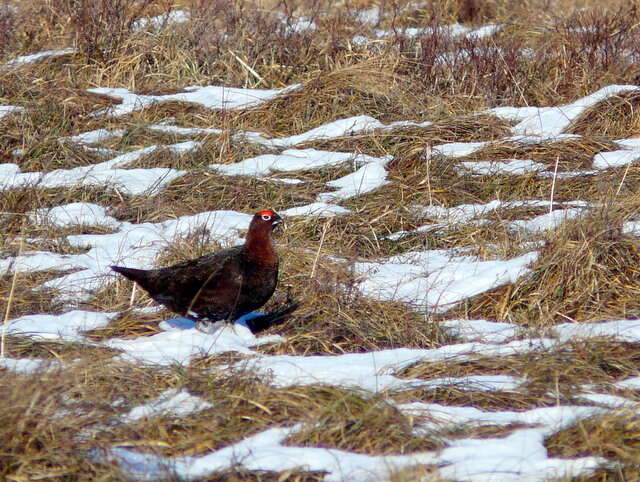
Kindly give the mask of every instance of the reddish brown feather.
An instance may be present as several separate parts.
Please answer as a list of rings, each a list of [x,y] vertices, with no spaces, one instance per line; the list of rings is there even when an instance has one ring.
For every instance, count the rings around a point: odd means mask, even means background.
[[[114,266],[112,269],[135,282],[148,292],[152,298],[178,314],[196,320],[233,320],[264,305],[272,295],[277,285],[279,260],[272,239],[273,228],[282,221],[274,211],[264,210],[255,214],[250,224],[244,245],[234,247],[168,267],[150,270],[143,270]]]

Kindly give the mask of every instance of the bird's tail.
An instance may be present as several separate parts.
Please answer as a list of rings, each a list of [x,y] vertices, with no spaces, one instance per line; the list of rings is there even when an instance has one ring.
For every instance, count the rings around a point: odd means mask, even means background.
[[[254,334],[261,332],[271,327],[281,324],[286,320],[287,316],[297,309],[301,304],[295,300],[290,300],[290,304],[286,306],[269,313],[263,314],[260,316],[247,320],[247,325]]]
[[[135,282],[139,282],[146,279],[146,270],[116,266],[111,266],[111,269],[121,274],[127,278]]]

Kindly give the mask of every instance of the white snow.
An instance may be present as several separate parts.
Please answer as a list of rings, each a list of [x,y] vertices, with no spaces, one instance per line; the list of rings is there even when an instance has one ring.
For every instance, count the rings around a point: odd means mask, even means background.
[[[83,341],[84,339],[81,332],[106,326],[110,320],[116,317],[119,313],[106,313],[75,310],[59,315],[50,315],[44,314],[23,316],[9,321],[6,327],[6,331],[8,334],[32,337],[46,339],[64,339],[70,341]]]
[[[331,201],[338,201],[370,192],[386,184],[387,173],[384,165],[392,158],[388,156],[380,158],[359,154],[325,151],[313,149],[288,149],[279,154],[268,154],[246,159],[240,162],[232,164],[213,164],[208,167],[226,175],[233,175],[259,177],[263,177],[275,172],[282,172],[317,169],[349,162],[354,166],[362,166],[358,169],[338,179],[328,182],[327,186],[337,188],[337,191],[318,194],[318,202],[325,203]]]
[[[636,342],[640,341],[640,320],[614,320],[597,323],[566,323],[558,325],[553,328],[560,340],[564,342],[573,340],[589,338],[608,337],[613,338],[619,341],[632,342]]]
[[[47,270],[64,270],[78,268],[79,266],[77,255],[67,255],[44,251],[30,251],[20,255],[10,258],[0,259],[0,274],[4,275],[11,273],[35,272]]]
[[[143,405],[132,408],[128,413],[123,416],[124,421],[135,421],[144,418],[148,418],[160,416],[171,416],[176,417],[185,416],[214,406],[199,397],[191,395],[185,390],[169,389],[160,394],[157,398]]]
[[[510,260],[479,261],[476,257],[458,256],[451,250],[432,250],[430,251],[409,253],[378,262],[363,262],[354,264],[354,271],[361,281],[359,288],[366,295],[385,300],[404,301],[419,308],[441,312],[450,309],[459,301],[515,280],[529,272],[528,266],[537,259],[537,252],[531,252]]]
[[[109,130],[102,128],[101,129],[97,129],[66,138],[61,138],[61,140],[68,140],[75,143],[82,144],[93,144],[103,142],[111,138],[122,137],[126,132],[122,129]]]
[[[4,369],[23,375],[32,375],[45,370],[54,369],[60,366],[58,361],[29,358],[24,358],[20,359],[12,358],[0,357],[0,369]]]
[[[302,216],[325,217],[332,217],[338,215],[343,215],[350,214],[349,210],[340,206],[322,202],[316,202],[307,205],[296,207],[281,211],[281,214],[288,216]]]
[[[361,115],[332,121],[300,134],[284,137],[269,137],[264,133],[252,131],[230,131],[233,141],[244,142],[249,142],[261,145],[268,149],[277,150],[315,141],[335,139],[358,134],[364,134],[381,131],[415,127],[426,127],[432,124],[431,122],[397,121],[385,125],[371,116]],[[148,129],[182,136],[219,135],[228,131],[217,128],[181,127],[164,123],[147,126]],[[348,153],[352,156],[358,156],[358,153]],[[329,151],[323,151],[329,155],[334,154]],[[212,166],[216,168],[221,165],[216,164]],[[306,151],[313,151],[311,148]]]
[[[80,202],[64,205],[58,206],[51,208],[42,208],[35,211],[30,217],[33,222],[43,224],[55,226],[62,228],[75,225],[84,226],[98,225],[113,228],[118,228],[123,224],[107,214],[107,209],[101,206],[92,203]]]
[[[509,207],[503,202],[498,200],[494,200],[484,204],[463,204],[448,208],[436,205],[426,206],[414,206],[413,211],[420,216],[428,218],[444,219],[451,223],[462,223],[467,222],[473,219],[487,214],[501,207]]]
[[[44,175],[40,185],[44,187],[64,187],[75,185],[102,187],[110,184],[121,193],[131,195],[151,194],[155,193],[175,179],[184,175],[186,172],[168,168],[132,169],[93,169],[77,168],[73,170],[58,170]]]
[[[579,398],[592,402],[592,403],[606,407],[617,408],[632,407],[636,407],[639,403],[624,397],[609,394],[595,393],[586,393],[580,395]]]
[[[279,154],[268,154],[246,159],[240,162],[232,164],[213,164],[208,167],[226,175],[235,175],[260,177],[268,175],[274,172],[284,172],[315,169],[336,165],[346,162],[350,162],[356,165],[385,162],[387,158],[377,158],[361,154],[325,151],[313,149],[288,149]]]
[[[486,161],[464,162],[459,163],[462,167],[476,175],[523,175],[531,173],[535,173],[545,170],[547,165],[530,160],[511,159],[502,161]]]
[[[640,390],[640,375],[635,377],[629,378],[615,383],[615,387],[620,389],[635,390]]]
[[[41,51],[41,52],[17,57],[0,66],[0,71],[22,66],[28,64],[36,62],[44,58],[60,56],[75,53],[78,49],[71,47],[62,49]]]
[[[379,7],[375,7],[365,10],[360,10],[353,12],[354,16],[357,21],[362,23],[374,26],[381,21],[381,12]]]
[[[483,204],[463,204],[447,208],[442,206],[435,205],[429,206],[412,206],[413,213],[422,217],[437,219],[441,222],[420,227],[412,232],[421,232],[447,228],[447,226],[473,223],[480,223],[484,221],[483,217],[500,209],[508,210],[522,208],[548,208],[552,206],[563,207],[567,209],[560,209],[525,220],[518,220],[508,223],[512,229],[538,232],[555,227],[566,220],[574,218],[584,213],[590,204],[583,201],[560,202],[552,203],[546,200],[506,201],[494,200]],[[395,237],[408,233],[394,233]]]
[[[269,335],[256,338],[247,327],[236,323],[225,326],[211,334],[201,332],[195,328],[170,330],[150,336],[131,339],[111,339],[104,342],[105,346],[124,351],[120,357],[123,361],[153,365],[162,365],[187,364],[195,357],[231,351],[247,354],[253,353],[251,347],[283,340],[277,335]]]
[[[517,220],[510,223],[511,228],[534,232],[540,232],[558,227],[558,226],[567,221],[576,218],[587,211],[583,208],[578,207],[576,208],[572,208],[555,210],[549,213],[537,216],[527,220]]]
[[[310,30],[314,30],[317,28],[316,24],[312,21],[304,17],[301,17],[297,19],[290,19],[284,22],[287,26],[287,32],[290,33],[302,32]]]
[[[640,236],[640,221],[628,221],[623,224],[623,233],[637,235],[635,236]]]
[[[452,142],[454,143],[449,143],[433,146],[432,150],[432,154],[437,155],[441,155],[445,157],[457,158],[458,157],[464,157],[472,154],[480,150],[489,144],[488,142]]]
[[[293,146],[301,143],[316,140],[329,139],[351,135],[363,132],[369,132],[375,129],[385,127],[378,120],[370,116],[362,115],[339,120],[325,124],[301,134],[283,138],[277,138],[266,140],[262,143],[267,146],[273,148]]]
[[[134,22],[132,26],[133,30],[136,31],[143,30],[149,28],[153,30],[158,30],[164,27],[172,25],[186,22],[190,20],[190,15],[188,11],[182,10],[172,10],[172,11],[150,18],[142,18]]]
[[[501,119],[511,122],[521,122],[528,118],[530,118],[539,113],[539,108],[535,107],[513,107],[508,106],[504,107],[496,107],[480,113],[485,114],[491,114]]]
[[[519,123],[513,129],[513,135],[540,136],[552,136],[561,134],[570,124],[588,109],[592,107],[599,102],[620,94],[627,92],[639,90],[639,87],[631,85],[610,85],[599,90],[570,104],[554,107],[544,107],[538,108],[537,112],[533,113]]]
[[[602,413],[602,409],[591,407],[549,407],[519,413],[511,412],[502,416],[502,423],[540,424],[540,428],[519,429],[504,438],[463,439],[449,441],[449,446],[439,452],[427,452],[404,455],[371,456],[324,448],[285,446],[281,445],[288,436],[302,428],[300,426],[271,428],[222,449],[197,457],[164,458],[115,446],[99,457],[117,462],[126,475],[137,480],[156,480],[173,473],[182,479],[191,480],[205,477],[213,472],[223,470],[236,462],[248,470],[267,470],[278,471],[293,470],[326,471],[325,480],[334,481],[354,480],[359,481],[388,479],[392,472],[417,465],[440,465],[438,476],[446,478],[478,481],[495,480],[504,481],[537,480],[543,481],[550,477],[587,475],[605,460],[593,457],[569,459],[550,459],[543,444],[545,436],[585,418]],[[492,417],[492,413],[475,411],[478,415]],[[472,411],[471,407],[442,407]]]
[[[12,189],[36,184],[41,187],[53,188],[75,186],[88,186],[103,187],[110,184],[121,193],[133,195],[145,194],[153,194],[173,180],[184,175],[185,171],[166,168],[132,169],[119,169],[119,168],[159,149],[165,149],[178,155],[191,151],[197,148],[199,144],[191,141],[165,146],[150,146],[126,153],[104,162],[70,169],[59,169],[45,173],[34,172],[22,173],[16,164],[6,164],[0,165],[0,190]]]
[[[564,406],[538,408],[523,412],[501,411],[484,411],[471,407],[462,407],[420,403],[413,403],[398,406],[402,411],[413,416],[427,416],[426,421],[422,424],[425,429],[434,430],[477,425],[504,425],[519,424],[537,426],[533,428],[520,428],[503,438],[461,439],[449,441],[450,445],[439,454],[442,463],[449,463],[439,471],[441,476],[458,480],[485,481],[493,480],[504,481],[535,480],[543,481],[553,477],[585,475],[602,463],[604,459],[592,457],[565,459],[549,458],[546,449],[543,444],[546,437],[581,420],[604,413],[604,409],[596,407]]]
[[[268,356],[258,356],[236,363],[234,368],[267,375],[273,385],[282,387],[315,384],[350,387],[370,391],[402,390],[430,385],[429,381],[418,379],[399,379],[394,373],[406,367],[419,362],[443,362],[455,359],[461,361],[486,356],[503,356],[548,349],[555,344],[550,339],[524,340],[519,340],[500,345],[477,343],[465,343],[449,345],[433,349],[417,349],[399,348],[366,353],[354,353],[332,356],[313,356],[299,357],[287,355]],[[517,382],[511,378],[498,378],[468,377],[458,383],[475,383],[485,387],[516,386]]]
[[[24,110],[24,108],[19,106],[4,105],[0,105],[0,119],[14,112],[16,112]]]
[[[299,87],[299,85],[293,85],[284,89],[272,90],[248,89],[213,86],[189,86],[184,88],[182,93],[161,95],[140,95],[123,88],[96,88],[88,89],[89,92],[107,96],[121,101],[121,103],[92,113],[96,117],[107,115],[114,117],[121,116],[143,109],[151,105],[168,102],[181,102],[198,104],[210,109],[233,110],[254,107],[285,93],[291,92]]]
[[[327,183],[328,186],[339,189],[332,192],[319,194],[317,199],[321,202],[342,200],[368,193],[387,184],[387,172],[383,163],[375,162],[369,162],[354,172],[343,177]]]
[[[640,138],[638,137],[634,137],[636,138],[620,139],[616,140],[615,142],[622,147],[626,148],[627,149],[640,149]]]
[[[596,169],[605,169],[625,166],[640,159],[640,149],[627,149],[623,150],[619,150],[606,152],[601,152],[594,155],[593,162],[593,167]]]
[[[417,402],[416,403],[397,405],[402,411],[413,416],[425,416],[426,420],[420,425],[431,430],[439,430],[448,429],[467,424],[478,426],[485,425],[513,425],[517,424],[530,425],[538,425],[546,428],[549,433],[553,433],[571,425],[577,421],[604,413],[607,411],[598,407],[572,406],[560,406],[536,408],[526,411],[486,411],[468,406],[450,406]]]
[[[543,430],[530,429],[518,431],[504,438],[488,439],[466,439],[453,441],[451,446],[442,451],[442,459],[452,464],[440,469],[440,475],[447,479],[471,481],[517,481],[526,480],[542,482],[554,478],[576,477],[589,474],[606,460],[602,458],[590,457],[571,459],[560,459],[548,458],[546,449],[543,444],[545,434]]]
[[[291,470],[316,471],[327,472],[324,479],[330,482],[339,482],[347,480],[359,481],[387,479],[392,472],[418,464],[430,464],[437,463],[437,456],[432,453],[421,453],[401,455],[373,456],[353,453],[335,449],[308,447],[295,447],[282,445],[287,436],[300,428],[296,426],[287,428],[279,427],[269,429],[247,438],[240,442],[199,457],[185,457],[172,459],[143,454],[116,446],[100,457],[117,462],[126,475],[137,480],[156,480],[165,478],[172,473],[185,480],[199,480],[216,471],[221,471],[238,464],[248,470],[284,471]]]
[[[411,27],[400,28],[395,31],[389,31],[381,29],[376,29],[375,32],[376,37],[381,38],[392,36],[399,34],[412,38],[433,35],[437,33],[453,37],[464,36],[468,38],[473,38],[478,39],[488,37],[493,35],[501,29],[503,25],[495,24],[488,24],[476,29],[471,28],[457,23],[454,24],[442,25],[435,27],[425,27],[421,28]],[[363,22],[371,23],[371,21],[374,17],[374,13],[363,13],[364,18]]]

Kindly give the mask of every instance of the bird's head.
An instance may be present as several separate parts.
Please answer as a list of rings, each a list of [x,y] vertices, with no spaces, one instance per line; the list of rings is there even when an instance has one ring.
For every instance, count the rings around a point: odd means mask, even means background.
[[[258,229],[262,229],[267,228],[270,230],[272,230],[278,226],[282,225],[284,221],[275,211],[269,209],[265,209],[260,211],[255,214],[251,222],[250,230],[253,228]]]

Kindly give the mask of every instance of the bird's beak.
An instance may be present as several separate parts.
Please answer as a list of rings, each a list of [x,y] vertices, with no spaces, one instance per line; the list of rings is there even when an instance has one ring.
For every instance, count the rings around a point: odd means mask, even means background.
[[[273,227],[275,228],[277,227],[284,228],[285,224],[283,219],[278,215],[276,215],[272,222]]]

